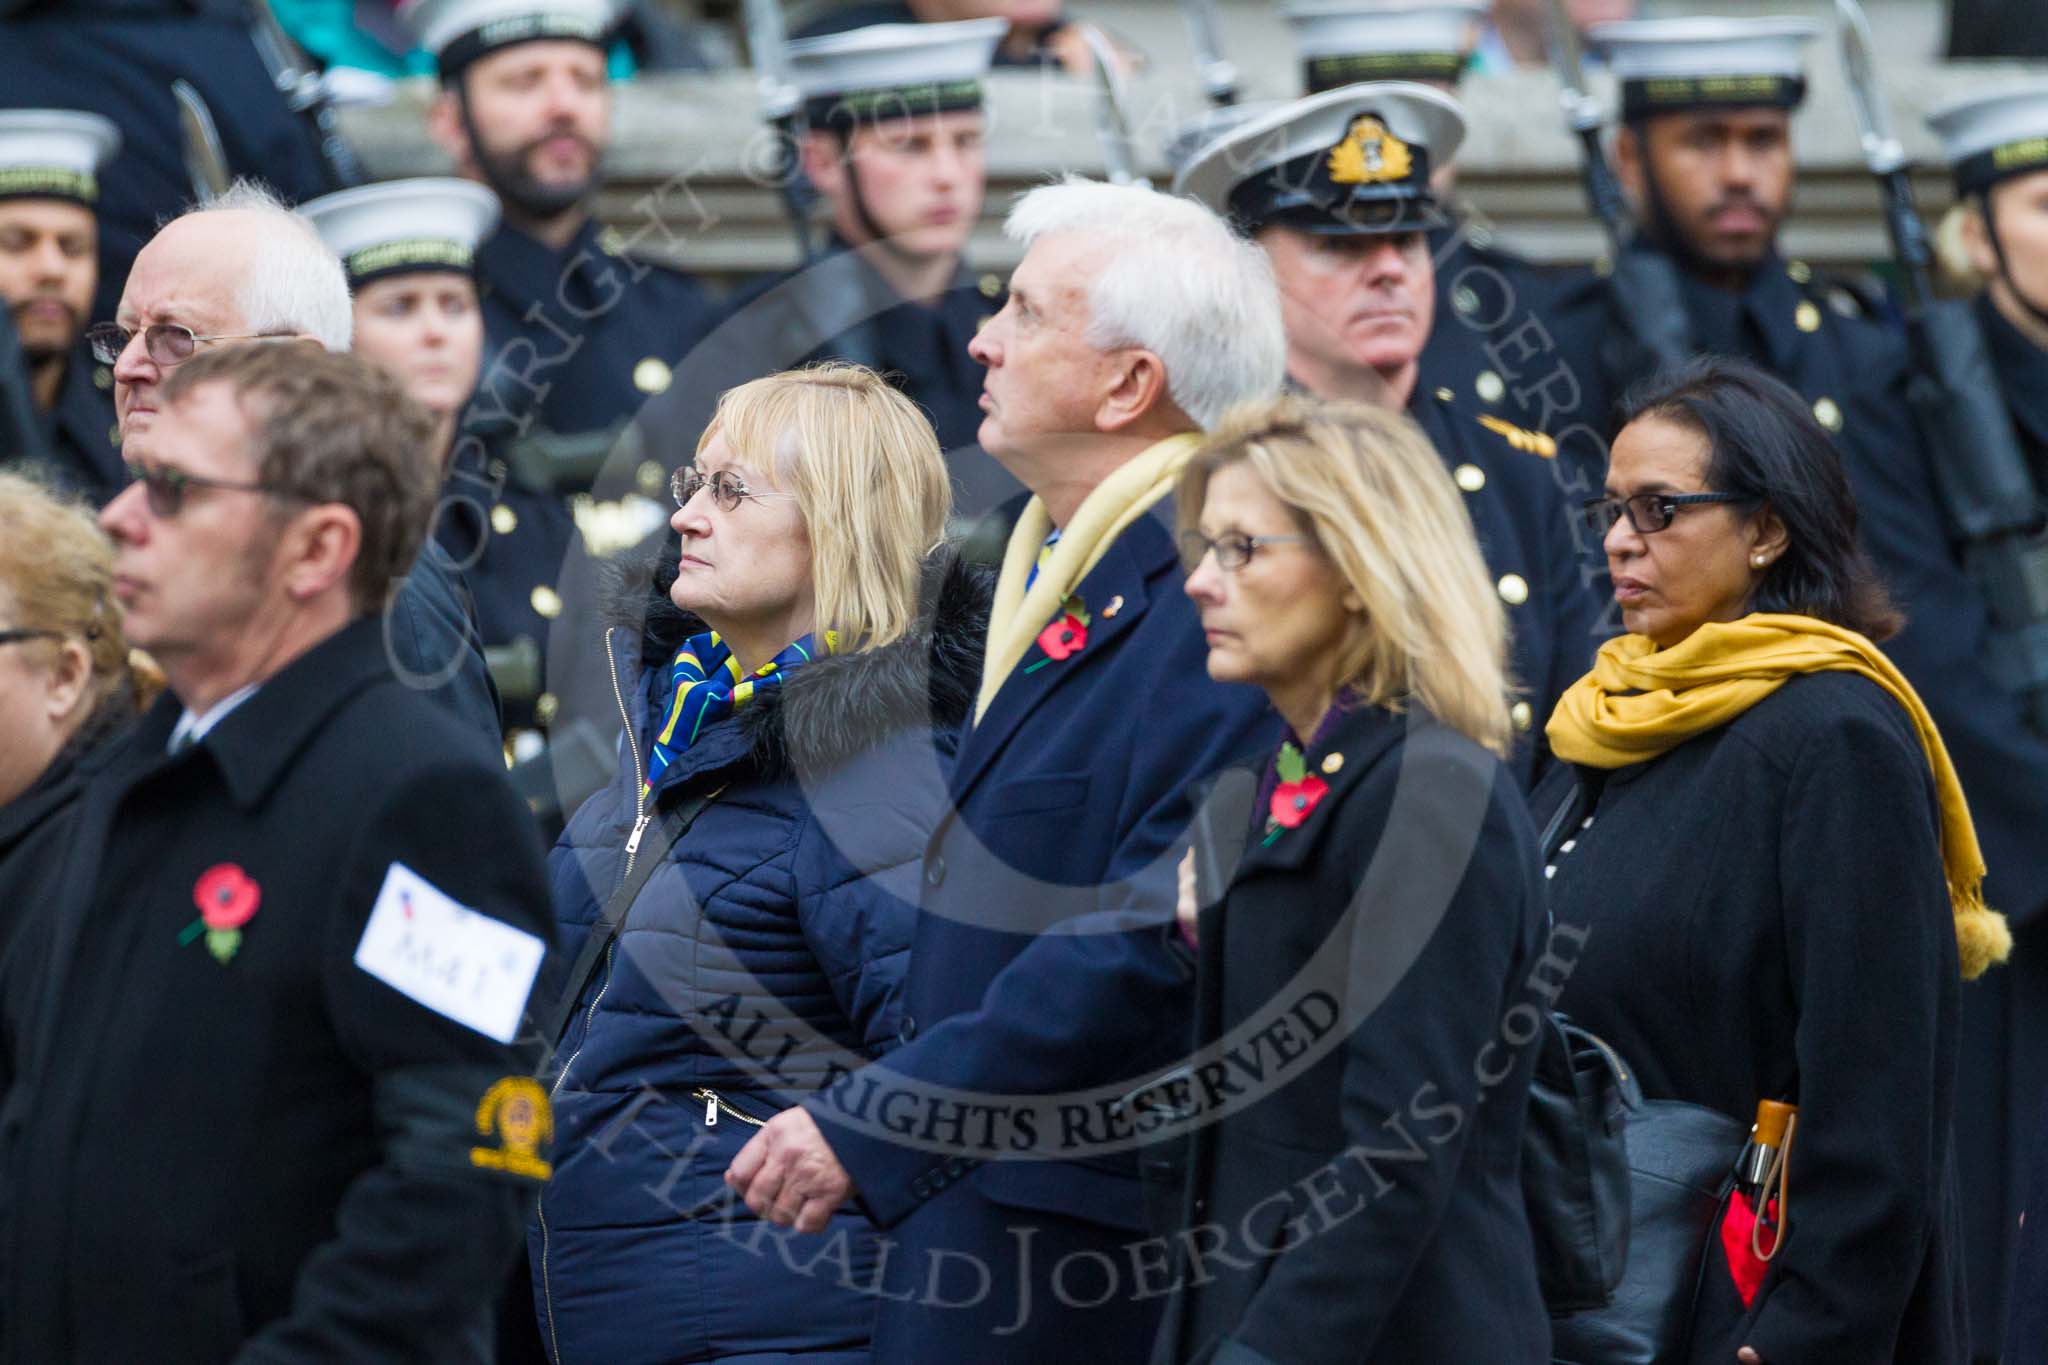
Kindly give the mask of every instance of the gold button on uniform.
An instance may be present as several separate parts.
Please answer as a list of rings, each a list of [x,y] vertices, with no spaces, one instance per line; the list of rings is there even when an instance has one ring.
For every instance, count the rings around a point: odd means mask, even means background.
[[[1801,301],[1796,307],[1794,317],[1795,325],[1801,332],[1810,333],[1818,331],[1821,325],[1821,316],[1818,308],[1810,301]]]
[[[1467,463],[1457,466],[1454,472],[1454,480],[1459,488],[1468,493],[1474,493],[1484,488],[1487,480],[1484,470],[1474,464]]]
[[[1801,260],[1793,260],[1787,263],[1786,269],[1788,277],[1796,283],[1805,284],[1810,282],[1812,278],[1812,271],[1809,265]]]
[[[559,710],[559,701],[555,694],[543,691],[536,699],[534,706],[534,717],[537,723],[543,726],[551,725]]]
[[[1813,410],[1815,418],[1827,429],[1832,432],[1840,432],[1843,426],[1843,415],[1839,407],[1831,398],[1824,396],[1814,401]]]
[[[493,531],[500,535],[509,535],[517,529],[518,518],[514,510],[503,503],[498,503],[491,508],[490,519]]]
[[[671,366],[658,358],[650,356],[642,359],[635,366],[632,374],[633,384],[644,393],[659,394],[669,386],[672,378]]]
[[[118,422],[109,428],[108,438],[111,445],[117,447],[121,444],[122,434]]]
[[[1510,573],[1500,577],[1497,583],[1497,592],[1502,600],[1512,606],[1519,606],[1527,601],[1529,594],[1528,584],[1521,575]]]
[[[534,611],[543,618],[551,620],[559,616],[563,608],[563,603],[558,593],[550,586],[543,584],[535,587],[530,594],[530,603]]]
[[[1468,286],[1458,286],[1453,290],[1452,301],[1454,309],[1461,314],[1468,315],[1477,311],[1482,304],[1475,291]]]
[[[658,461],[645,460],[638,465],[635,472],[636,485],[643,496],[650,498],[661,498],[668,489],[669,477]]]
[[[991,273],[985,273],[980,276],[977,283],[978,292],[985,298],[996,298],[1003,292],[1004,284],[1001,276]]]
[[[1475,380],[1475,390],[1483,402],[1496,403],[1504,396],[1505,386],[1500,376],[1492,371],[1482,371]]]
[[[1533,709],[1528,701],[1517,701],[1511,708],[1511,721],[1518,731],[1527,732],[1533,724]]]
[[[622,235],[616,227],[607,227],[599,233],[598,243],[602,251],[610,255],[618,255],[624,248],[625,243]]]
[[[1333,752],[1325,756],[1320,765],[1322,772],[1326,775],[1336,775],[1344,765],[1344,758],[1341,753]]]
[[[1445,387],[1438,387],[1435,391],[1435,396],[1439,402],[1449,403],[1454,400],[1455,395],[1452,389]]]
[[[112,387],[113,379],[110,367],[102,365],[95,367],[93,374],[93,382],[96,388],[103,390],[108,390]]]

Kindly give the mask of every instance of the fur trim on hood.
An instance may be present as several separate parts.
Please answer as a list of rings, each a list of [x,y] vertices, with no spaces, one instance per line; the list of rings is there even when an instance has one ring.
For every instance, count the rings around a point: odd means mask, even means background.
[[[993,578],[987,569],[968,563],[948,544],[928,555],[923,568],[918,618],[910,633],[879,649],[825,656],[792,670],[781,686],[764,690],[735,716],[747,736],[753,760],[764,776],[824,772],[901,731],[957,729],[967,721],[979,686]],[[640,634],[639,670],[666,669],[684,640],[711,628],[699,618],[676,607],[667,595],[676,578],[678,551],[673,538],[655,553],[635,563],[616,561],[607,566],[606,622]]]

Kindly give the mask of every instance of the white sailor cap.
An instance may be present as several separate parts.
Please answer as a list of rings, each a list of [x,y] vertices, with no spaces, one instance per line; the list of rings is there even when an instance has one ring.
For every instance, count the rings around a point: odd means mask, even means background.
[[[100,115],[68,110],[26,109],[0,111],[0,198],[40,197],[69,199],[91,207],[98,199],[97,171],[116,154],[122,140],[117,125]]]
[[[1290,0],[1282,6],[1303,66],[1305,90],[1310,94],[1362,81],[1407,80],[1456,84],[1476,47],[1480,24],[1491,7],[1483,0]]]
[[[1958,195],[1979,193],[2001,180],[2048,167],[2048,81],[2035,81],[1949,102],[1927,116],[1927,123],[1942,143],[1944,157],[1954,171]]]
[[[1725,18],[1697,17],[1613,22],[1592,26],[1587,36],[1591,46],[1605,55],[1621,87],[1624,122],[1661,114],[1719,107],[1796,107],[1806,95],[1802,48],[1820,32],[1817,23],[1794,17]]]
[[[787,50],[792,80],[800,92],[808,127],[842,129],[892,118],[981,108],[983,101],[983,79],[1008,28],[1007,20],[993,18],[950,22],[879,24],[789,43]]]
[[[1238,125],[1202,147],[1175,178],[1174,191],[1192,196],[1251,232],[1276,223],[1320,235],[1352,235],[1416,231],[1442,222],[1430,181],[1433,169],[1454,159],[1467,124],[1459,102],[1434,87],[1404,81],[1353,84],[1284,104]]]
[[[452,79],[469,63],[490,52],[522,42],[550,39],[580,41],[601,45],[607,42],[620,17],[618,0],[405,0],[398,14],[422,47],[434,55],[442,79]]]
[[[490,191],[472,182],[451,178],[415,178],[364,185],[316,198],[298,209],[345,264],[352,286],[390,275],[414,271],[472,271],[475,249],[494,228],[500,212],[498,200]]]

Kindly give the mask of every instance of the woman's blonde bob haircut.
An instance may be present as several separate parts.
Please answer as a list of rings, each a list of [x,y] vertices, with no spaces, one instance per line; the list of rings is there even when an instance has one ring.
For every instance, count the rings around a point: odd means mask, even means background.
[[[942,540],[951,502],[949,474],[932,425],[916,404],[870,369],[847,363],[825,363],[749,381],[724,393],[696,448],[699,453],[720,432],[736,460],[772,471],[782,490],[794,495],[810,540],[816,628],[837,631],[842,651],[876,648],[909,634],[918,618],[922,561]]]
[[[1178,516],[1184,531],[1200,519],[1209,481],[1222,468],[1243,463],[1292,511],[1364,606],[1360,621],[1342,646],[1337,677],[1363,701],[1399,711],[1411,697],[1441,722],[1503,758],[1511,746],[1506,621],[1462,500],[1428,438],[1406,417],[1360,403],[1329,403],[1290,395],[1231,408],[1184,467],[1177,493]]]

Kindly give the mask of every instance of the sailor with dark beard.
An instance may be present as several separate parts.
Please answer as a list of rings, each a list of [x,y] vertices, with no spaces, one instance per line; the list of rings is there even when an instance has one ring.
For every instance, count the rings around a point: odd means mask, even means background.
[[[642,231],[607,229],[591,213],[609,138],[612,100],[604,48],[617,14],[608,0],[415,0],[404,16],[437,62],[443,89],[429,111],[429,132],[465,175],[489,186],[504,206],[500,229],[477,250],[475,262],[486,329],[485,367],[455,451],[458,468],[482,447],[508,460],[511,476],[570,495],[586,490],[621,426],[670,382],[672,369],[708,330],[714,313],[699,284],[643,254],[663,246],[667,233],[650,218]]]
[[[128,480],[114,448],[114,418],[110,370],[97,364],[81,341],[97,281],[97,171],[113,156],[121,141],[116,125],[99,115],[68,110],[25,109],[0,112],[0,298],[18,334],[30,404],[40,422],[47,470],[55,481],[104,505]],[[0,461],[16,453],[0,449]]]

